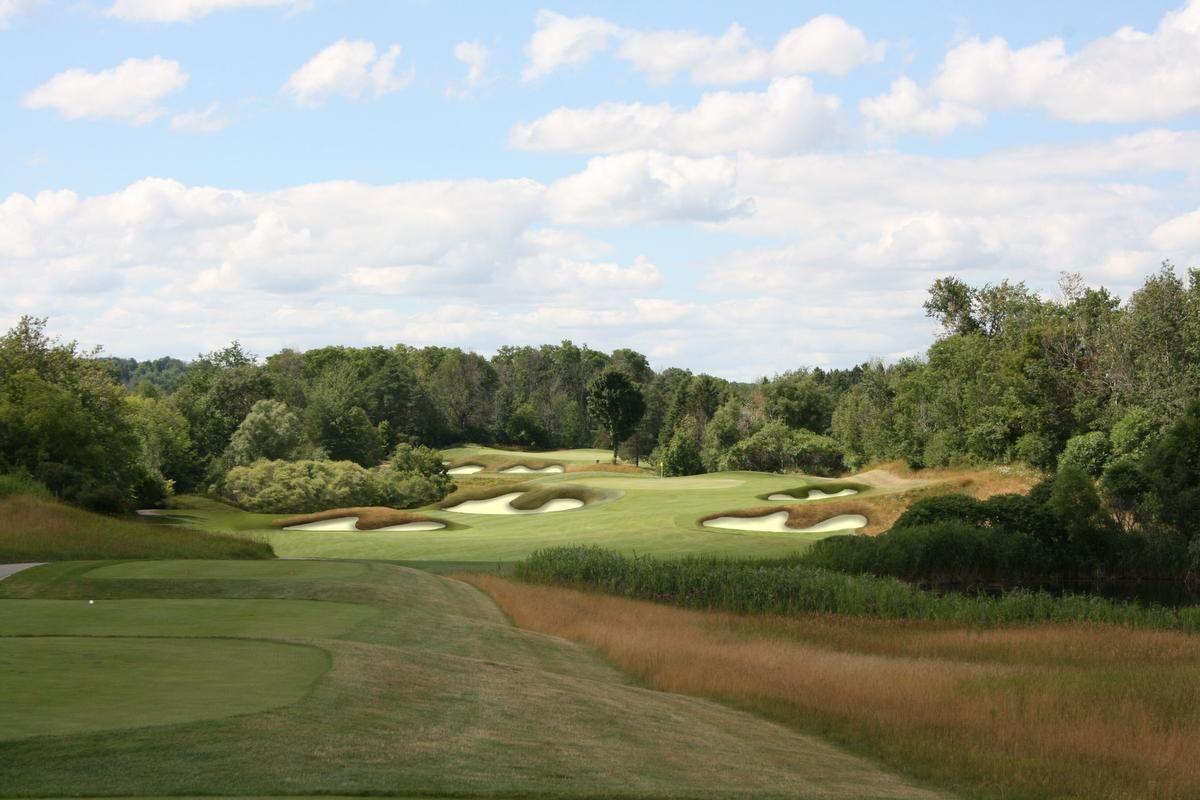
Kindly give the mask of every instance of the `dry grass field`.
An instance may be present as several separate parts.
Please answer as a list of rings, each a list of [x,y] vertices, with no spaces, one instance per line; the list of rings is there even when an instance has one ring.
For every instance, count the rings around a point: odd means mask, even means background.
[[[1200,638],[1184,634],[1081,625],[974,629],[958,626],[831,617],[769,618],[696,611],[478,575],[466,579],[490,594],[518,626],[588,645],[651,688],[719,699],[823,735],[913,774],[974,796],[1001,798],[1094,798],[1098,800],[1190,800],[1200,796]]]

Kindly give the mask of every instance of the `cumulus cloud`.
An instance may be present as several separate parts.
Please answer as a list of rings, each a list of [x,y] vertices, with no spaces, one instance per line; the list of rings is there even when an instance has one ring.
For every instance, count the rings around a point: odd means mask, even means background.
[[[219,115],[219,104],[214,103],[199,111],[183,112],[173,115],[170,121],[170,128],[176,131],[192,133],[215,133],[223,130],[229,125],[229,118]]]
[[[218,11],[242,8],[287,7],[295,9],[308,5],[311,0],[116,0],[107,10],[107,15],[129,21],[144,21],[165,23],[174,22],[192,22]]]
[[[609,47],[613,38],[619,34],[621,29],[612,23],[597,17],[569,17],[547,10],[540,10],[535,17],[536,30],[524,49],[529,62],[522,72],[523,79],[527,81],[536,79],[564,67],[582,64]]]
[[[701,155],[745,151],[769,154],[786,154],[810,149],[835,135],[839,126],[839,98],[817,93],[807,77],[777,78],[764,92],[739,92],[723,91],[705,94],[694,108],[680,109],[668,104],[608,103],[585,109],[560,108],[532,122],[516,124],[510,134],[510,145],[525,150],[588,153],[609,153],[646,149]]]
[[[881,60],[887,45],[869,41],[862,31],[838,17],[825,13],[782,35],[771,50],[758,46],[743,27],[734,23],[720,36],[705,35],[691,30],[641,31],[622,27],[598,17],[570,17],[544,10],[535,17],[536,30],[525,49],[529,62],[522,75],[527,80],[536,79],[564,67],[577,66],[616,46],[615,55],[656,83],[668,82],[684,71],[697,83],[728,84],[806,73],[842,75],[859,66]]]
[[[621,225],[667,222],[710,222],[753,213],[754,201],[736,193],[736,168],[732,160],[722,157],[697,159],[654,152],[634,152],[591,159],[583,171],[560,180],[551,186],[548,194],[549,212],[556,222],[576,224]]]
[[[0,0],[0,30],[7,27],[10,19],[35,7],[45,2],[45,0]]]
[[[1191,0],[1186,6],[1166,14],[1153,34],[1126,27],[1090,43],[1074,53],[1068,53],[1064,42],[1057,37],[1014,50],[1003,38],[969,39],[947,53],[932,88],[940,98],[987,109],[1038,108],[1057,118],[1079,122],[1127,122],[1164,119],[1200,110],[1200,0]]]
[[[416,74],[413,68],[397,72],[402,48],[395,44],[379,56],[375,43],[363,40],[339,40],[314,56],[290,76],[282,89],[300,106],[317,107],[334,94],[358,100],[367,94],[377,97],[407,88]]]
[[[73,69],[60,73],[25,95],[22,103],[29,109],[55,109],[65,120],[106,118],[120,120],[135,125],[142,125],[155,119],[165,112],[157,105],[163,98],[184,88],[189,78],[177,62],[156,56],[150,59],[130,58],[113,68],[94,73],[81,69]]]
[[[457,44],[454,51],[455,58],[464,64],[467,68],[467,73],[464,79],[466,86],[473,88],[480,86],[486,80],[486,72],[491,53],[487,47],[476,41],[465,41]]]
[[[1152,131],[1111,139],[952,157],[869,151],[772,156],[745,154],[696,158],[641,150],[594,158],[580,171],[548,185],[530,180],[429,181],[384,185],[332,181],[266,192],[233,191],[151,178],[106,195],[86,197],[65,190],[0,199],[0,323],[24,313],[50,314],[55,331],[129,355],[187,354],[217,347],[236,336],[261,353],[287,346],[409,342],[459,345],[489,351],[502,343],[533,344],[569,337],[601,348],[632,346],[657,357],[657,365],[680,364],[746,380],[799,364],[843,365],[920,351],[933,333],[919,306],[932,279],[951,272],[977,284],[1006,277],[1026,279],[1034,289],[1053,290],[1059,270],[1073,270],[1125,294],[1165,257],[1187,264],[1200,255],[1200,211],[1179,201],[1200,157],[1200,132]],[[669,225],[644,258],[626,233],[611,234],[607,225]]]
[[[958,103],[934,99],[911,79],[903,77],[894,81],[887,93],[862,100],[859,105],[859,109],[866,122],[866,128],[869,135],[879,138],[887,138],[913,132],[938,136],[947,134],[964,125],[982,125],[986,116],[978,109]]]

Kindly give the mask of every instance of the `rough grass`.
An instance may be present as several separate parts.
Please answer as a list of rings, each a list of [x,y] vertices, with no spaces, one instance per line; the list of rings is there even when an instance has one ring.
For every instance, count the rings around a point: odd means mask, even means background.
[[[861,515],[867,518],[869,524],[862,531],[871,534],[877,533],[878,524],[874,504],[849,497],[819,501],[802,501],[792,505],[776,505],[747,508],[709,514],[699,520],[700,524],[719,517],[735,517],[742,518],[763,516],[781,511],[788,512],[787,526],[799,530],[810,527],[825,520],[841,515],[854,514]]]
[[[628,556],[589,545],[541,549],[514,566],[514,575],[530,582],[600,590],[625,597],[661,601],[692,608],[747,613],[795,615],[822,613],[865,616],[882,619],[935,621],[982,626],[1036,623],[1087,622],[1200,633],[1200,606],[1170,607],[1115,601],[1087,594],[1056,596],[1044,591],[1015,590],[997,595],[934,594],[895,578],[848,574],[807,565],[802,558],[762,560],[693,557],[667,560],[646,556]]]
[[[651,472],[650,468],[637,466],[630,464],[615,464],[602,462],[597,464],[572,464],[567,466],[566,473],[582,473],[595,472],[629,474],[647,474]]]
[[[476,575],[463,578],[488,592],[517,625],[593,647],[618,666],[653,688],[708,697],[756,710],[806,731],[820,732],[865,753],[981,798],[1092,798],[1099,800],[1190,800],[1200,796],[1200,709],[1200,637],[1173,632],[1139,631],[1096,625],[1060,625],[984,630],[956,625],[893,622],[826,616],[780,619],[688,610],[559,588],[521,584],[493,576]]]
[[[160,558],[271,558],[274,554],[269,544],[219,534],[99,515],[42,498],[30,496],[16,496],[0,499],[0,562],[52,561],[87,559]]]
[[[758,499],[767,500],[771,494],[794,494],[797,500],[810,503],[821,502],[832,498],[816,498],[812,500],[807,499],[808,490],[818,489],[828,493],[835,493],[843,490],[850,489],[860,493],[870,490],[871,486],[863,483],[841,480],[818,481],[812,481],[799,486],[775,490],[757,495]]]
[[[273,521],[273,527],[280,528],[345,517],[358,517],[355,527],[359,530],[368,531],[390,526],[414,522],[431,521],[445,522],[427,516],[409,511],[385,507],[372,506],[343,508],[293,516]]]
[[[485,500],[516,492],[523,492],[522,496],[511,502],[514,507],[523,510],[530,510],[540,507],[550,500],[563,498],[578,499],[586,504],[590,504],[606,498],[611,494],[590,487],[567,484],[550,484],[523,482],[506,482],[500,483],[491,482],[480,485],[460,488],[439,502],[436,507],[447,509],[466,501]]]
[[[92,580],[91,573],[124,568],[68,563],[40,567],[0,583],[0,598],[31,597],[39,601],[96,598],[96,607],[133,597],[142,603],[209,600],[214,603],[301,601],[346,602],[370,606],[378,612],[336,637],[315,626],[297,641],[326,652],[330,669],[307,691],[286,706],[217,719],[71,735],[0,740],[0,797],[137,796],[383,796],[548,798],[783,798],[931,800],[937,796],[856,755],[756,716],[703,700],[645,690],[582,647],[513,627],[489,598],[463,583],[385,564],[362,564],[355,575],[315,577],[306,569],[288,578],[290,567],[318,562],[225,562],[219,575],[206,567],[204,580],[171,579],[196,565],[160,562],[137,580]],[[191,681],[116,680],[139,710],[169,685],[176,702],[203,708],[209,683],[200,676]],[[188,643],[162,666],[186,677],[204,665],[189,662],[187,649],[208,643],[288,645],[242,639],[146,639],[149,649],[164,641]],[[76,663],[64,658],[42,662],[46,679],[70,687]],[[22,676],[0,668],[0,697],[22,696]],[[258,663],[252,647],[233,662],[235,673],[253,679]],[[97,724],[128,721],[120,706],[106,706]],[[26,613],[28,606],[0,599],[0,618]],[[55,641],[54,637],[0,638],[0,643]],[[26,705],[17,722],[27,723],[39,712]],[[89,638],[98,648],[128,639]],[[73,694],[73,703],[86,706],[92,696]]]

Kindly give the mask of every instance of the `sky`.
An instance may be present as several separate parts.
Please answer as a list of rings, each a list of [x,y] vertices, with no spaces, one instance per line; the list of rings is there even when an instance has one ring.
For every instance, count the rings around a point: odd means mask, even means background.
[[[0,326],[9,327],[24,313],[48,318],[51,332],[120,356],[190,358],[238,339],[257,354],[330,345],[447,345],[490,354],[499,346],[572,341],[605,350],[628,346],[647,354],[655,367],[680,366],[743,381],[805,366],[838,367],[921,354],[936,334],[920,306],[933,279],[952,274],[974,285],[1012,279],[1052,298],[1063,271],[1127,296],[1163,261],[1200,267],[1200,2],[739,2],[440,2],[424,0],[0,0]]]

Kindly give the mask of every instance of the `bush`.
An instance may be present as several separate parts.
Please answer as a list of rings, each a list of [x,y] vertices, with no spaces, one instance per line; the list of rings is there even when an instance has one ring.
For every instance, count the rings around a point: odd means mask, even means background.
[[[1016,458],[1036,468],[1043,469],[1052,469],[1055,464],[1055,455],[1054,444],[1049,437],[1036,433],[1026,433],[1018,439],[1015,448],[1015,454]]]
[[[661,451],[660,455],[663,474],[670,476],[694,475],[706,471],[701,456],[701,448],[699,440],[698,425],[692,417],[689,416],[680,421],[666,446]]]
[[[399,507],[410,507],[428,502],[429,483],[407,473],[401,474],[389,469],[368,470],[350,461],[270,461],[262,460],[251,465],[234,467],[226,474],[223,493],[235,504],[250,511],[273,513],[311,513],[334,508],[379,505]]]
[[[1096,431],[1072,437],[1068,440],[1059,460],[1059,466],[1070,464],[1078,467],[1094,479],[1101,475],[1111,456],[1112,448],[1108,437],[1104,432]]]
[[[820,435],[804,430],[790,430],[780,421],[770,421],[755,433],[732,446],[722,460],[723,468],[772,472],[798,470],[809,474],[830,475],[843,471],[845,467],[843,451],[836,441],[829,437]]]
[[[0,499],[15,496],[28,495],[50,500],[53,495],[47,487],[24,472],[0,473]]]

